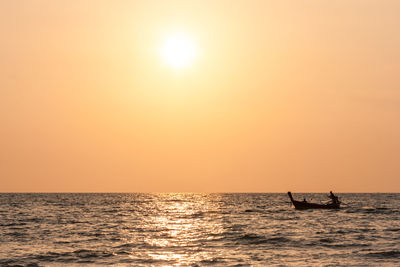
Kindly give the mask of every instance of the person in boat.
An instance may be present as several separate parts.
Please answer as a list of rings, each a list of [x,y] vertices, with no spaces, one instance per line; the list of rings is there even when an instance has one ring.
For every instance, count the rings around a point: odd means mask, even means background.
[[[330,191],[330,195],[328,196],[332,201],[333,204],[339,204],[340,202],[338,197],[334,195],[332,191]]]
[[[303,203],[307,203],[307,202],[306,198],[303,198]]]

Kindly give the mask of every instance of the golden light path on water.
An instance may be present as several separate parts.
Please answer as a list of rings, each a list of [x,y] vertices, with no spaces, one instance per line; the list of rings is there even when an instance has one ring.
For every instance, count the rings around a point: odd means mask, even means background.
[[[187,194],[175,193],[177,194],[165,194],[165,198],[170,200],[166,202],[162,201],[158,202],[156,208],[162,212],[162,214],[156,214],[150,217],[146,222],[148,226],[162,229],[164,233],[156,238],[145,238],[145,242],[154,247],[159,247],[160,249],[156,251],[147,252],[148,256],[157,261],[173,262],[184,265],[188,265],[203,261],[210,261],[217,256],[218,253],[210,253],[206,251],[199,251],[199,242],[210,239],[210,233],[218,234],[224,231],[222,224],[209,220],[204,220],[203,214],[215,211],[220,208],[216,204],[215,198],[212,202],[208,200],[209,195],[193,195],[196,199],[190,202],[183,202],[182,199],[187,198]],[[166,266],[173,266],[167,264]]]

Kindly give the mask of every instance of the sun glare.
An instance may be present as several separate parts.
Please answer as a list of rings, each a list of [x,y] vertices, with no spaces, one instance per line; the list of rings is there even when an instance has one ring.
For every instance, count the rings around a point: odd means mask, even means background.
[[[193,39],[183,34],[176,34],[172,35],[165,39],[162,49],[161,54],[166,64],[176,69],[180,69],[186,67],[192,63],[195,58],[196,54],[196,48]]]

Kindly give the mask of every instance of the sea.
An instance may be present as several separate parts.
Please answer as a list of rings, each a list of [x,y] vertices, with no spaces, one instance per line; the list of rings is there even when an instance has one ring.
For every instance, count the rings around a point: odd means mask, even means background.
[[[212,194],[190,193],[59,193],[24,193],[20,194],[2,193],[0,197],[0,266],[211,266],[400,266],[400,194],[337,193],[343,204],[341,210],[294,210],[286,193],[218,193]],[[320,203],[328,200],[327,194],[295,193],[293,198],[302,200],[304,196],[309,201]]]

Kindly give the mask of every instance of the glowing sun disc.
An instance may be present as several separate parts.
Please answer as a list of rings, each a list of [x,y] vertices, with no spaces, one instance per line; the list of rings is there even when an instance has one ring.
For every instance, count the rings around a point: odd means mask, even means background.
[[[166,39],[162,48],[161,54],[164,59],[165,63],[172,67],[177,69],[185,67],[192,63],[196,55],[196,51],[194,43],[192,39],[182,34],[176,35],[171,36]]]

